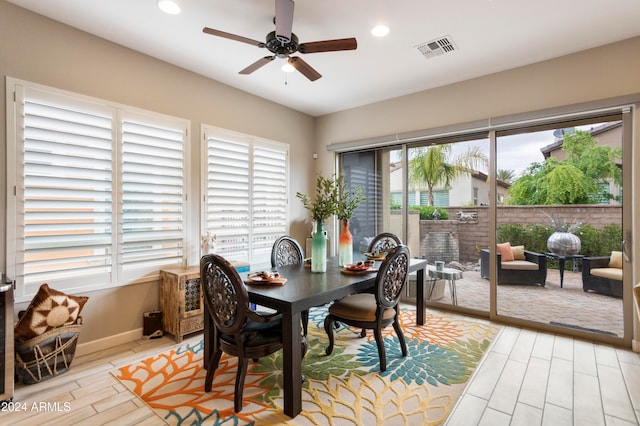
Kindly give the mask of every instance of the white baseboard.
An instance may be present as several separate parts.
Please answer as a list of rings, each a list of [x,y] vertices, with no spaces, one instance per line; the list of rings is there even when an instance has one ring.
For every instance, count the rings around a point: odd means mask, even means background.
[[[138,340],[142,338],[143,328],[127,331],[127,332],[88,342],[76,345],[76,356],[80,356],[103,350],[108,348]]]

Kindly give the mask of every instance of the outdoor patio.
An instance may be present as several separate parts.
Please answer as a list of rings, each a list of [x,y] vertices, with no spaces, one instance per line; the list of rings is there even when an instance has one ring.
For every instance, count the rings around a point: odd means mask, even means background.
[[[560,288],[559,270],[549,269],[545,287],[526,285],[498,285],[498,314],[539,322],[578,328],[608,334],[623,335],[623,308],[622,299],[590,292],[584,292],[582,288],[582,273],[568,270],[564,272],[563,288]],[[487,311],[489,307],[489,281],[480,277],[480,270],[476,271],[465,271],[461,280],[456,281],[457,302],[459,306]],[[444,291],[444,297],[435,301],[446,304],[451,304],[448,283]]]

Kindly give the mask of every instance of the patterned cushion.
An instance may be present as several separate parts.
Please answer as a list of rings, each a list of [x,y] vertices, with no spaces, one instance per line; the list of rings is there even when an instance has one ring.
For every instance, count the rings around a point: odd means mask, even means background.
[[[15,339],[22,341],[36,337],[54,328],[75,322],[89,297],[72,296],[51,288],[46,283],[41,285],[37,293],[24,313],[19,319],[15,327]]]

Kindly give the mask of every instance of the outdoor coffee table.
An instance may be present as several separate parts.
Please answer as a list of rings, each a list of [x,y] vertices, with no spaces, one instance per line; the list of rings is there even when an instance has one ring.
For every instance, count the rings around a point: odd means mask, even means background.
[[[430,286],[428,299],[430,299],[432,295],[436,280],[441,279],[447,280],[449,284],[452,305],[457,305],[456,285],[455,281],[463,278],[463,273],[459,270],[451,268],[444,268],[441,270],[437,270],[435,266],[431,265],[427,265],[428,274],[432,281]]]
[[[584,255],[577,254],[571,255],[561,255],[553,253],[545,253],[546,256],[551,259],[558,260],[560,276],[560,287],[563,288],[563,283],[565,264],[565,260],[573,260],[573,272],[577,272],[577,266],[575,261],[578,259],[583,259]]]

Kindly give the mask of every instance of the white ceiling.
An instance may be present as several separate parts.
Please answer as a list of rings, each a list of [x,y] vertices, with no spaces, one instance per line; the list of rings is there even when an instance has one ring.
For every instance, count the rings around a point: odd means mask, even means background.
[[[313,83],[297,72],[285,75],[279,68],[285,59],[277,59],[249,75],[239,75],[239,71],[260,58],[269,55],[268,51],[248,44],[204,34],[201,29],[206,26],[260,41],[273,29],[274,0],[177,0],[183,12],[175,16],[165,14],[158,9],[156,0],[7,0],[12,3],[90,33],[245,91],[314,116],[318,116],[537,62],[640,35],[640,0],[447,0],[297,0],[295,7],[293,30],[301,43],[351,37],[357,37],[358,50],[298,55],[324,76]],[[426,59],[415,47],[446,35],[455,43],[456,51]],[[388,25],[391,30],[386,38],[374,38],[369,30],[379,22]]]

